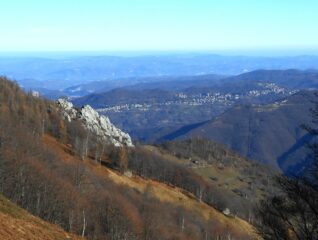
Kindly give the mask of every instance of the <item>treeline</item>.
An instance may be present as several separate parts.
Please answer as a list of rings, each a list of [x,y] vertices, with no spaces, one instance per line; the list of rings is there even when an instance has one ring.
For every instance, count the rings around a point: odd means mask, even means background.
[[[274,194],[277,190],[273,184],[272,177],[279,173],[277,171],[270,167],[247,159],[230,150],[226,147],[213,141],[198,137],[195,138],[165,142],[157,145],[158,149],[164,154],[173,155],[191,169],[198,167],[201,168],[213,168],[222,171],[224,170],[224,177],[227,178],[226,174],[233,171],[236,175],[236,179],[233,179],[231,184],[224,184],[219,191],[223,190],[222,194],[217,194],[222,196],[222,202],[231,210],[236,214],[252,223],[254,222],[255,216],[254,205],[262,198]],[[218,177],[209,176],[212,181],[213,179],[213,186],[218,185]],[[234,196],[226,190],[231,189],[230,192],[235,193]],[[231,179],[234,176],[227,176]]]
[[[235,161],[229,160],[232,158],[238,158],[238,155],[230,151],[223,146],[214,142],[201,138],[193,138],[189,139],[176,141],[168,141],[158,145],[158,146],[179,158],[191,159],[193,161],[200,159],[204,159],[208,164],[220,163],[226,166],[235,164]]]
[[[83,129],[78,122],[68,123],[64,121],[55,105],[43,99],[22,92],[16,84],[4,78],[0,78],[0,191],[8,198],[30,212],[46,220],[61,226],[66,230],[91,239],[112,239],[116,240],[127,239],[225,239],[248,239],[249,237],[243,233],[222,224],[217,219],[209,220],[204,219],[200,214],[187,209],[170,204],[161,202],[152,196],[150,188],[144,193],[114,183],[106,176],[94,173],[94,169],[81,160],[88,156],[100,163],[107,162],[123,172],[129,167],[142,176],[156,178],[161,181],[182,187],[194,193],[198,198],[208,202],[205,183],[190,173],[186,170],[150,156],[143,157],[146,153],[138,148],[132,152],[121,149],[110,148],[107,144],[98,141]],[[73,161],[64,159],[48,145],[43,143],[43,138],[48,135],[53,136],[70,149],[70,154],[74,155]]]
[[[161,155],[150,151],[141,146],[142,147],[137,147],[130,152],[129,157],[129,162],[128,166],[135,174],[162,182],[174,186],[176,186],[193,194],[198,200],[206,203],[216,208],[221,211],[223,211],[227,208],[231,209],[232,214],[240,216],[242,218],[248,219],[253,207],[249,202],[234,195],[223,191],[214,184],[208,182],[200,176],[195,173],[189,168],[182,164],[174,162],[165,158]]]

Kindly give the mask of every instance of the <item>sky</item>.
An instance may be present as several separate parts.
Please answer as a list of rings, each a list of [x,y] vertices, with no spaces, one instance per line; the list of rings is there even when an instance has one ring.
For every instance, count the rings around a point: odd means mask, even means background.
[[[266,51],[278,49],[284,51],[290,50],[309,53],[318,49],[318,33],[317,29],[318,21],[318,0],[312,0],[19,0],[0,0],[1,11],[0,18],[0,52],[39,51],[198,51],[250,51],[257,50]]]

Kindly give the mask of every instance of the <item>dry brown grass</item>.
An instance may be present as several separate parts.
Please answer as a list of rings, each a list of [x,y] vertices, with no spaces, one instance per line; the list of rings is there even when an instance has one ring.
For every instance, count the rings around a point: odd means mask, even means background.
[[[110,179],[118,184],[122,184],[128,186],[137,190],[143,192],[150,187],[151,194],[162,202],[166,202],[181,206],[198,213],[203,216],[206,220],[213,219],[218,221],[231,229],[235,229],[239,232],[247,233],[251,236],[258,238],[254,233],[254,228],[250,224],[243,220],[239,218],[235,217],[228,217],[224,215],[214,208],[204,203],[198,201],[193,195],[182,190],[178,188],[169,186],[165,184],[150,180],[146,180],[136,176],[132,178],[129,178],[111,170],[101,168],[100,171],[105,171],[105,175],[107,175]]]
[[[148,191],[156,198],[161,201],[184,207],[199,214],[207,220],[211,219],[216,220],[223,225],[240,233],[245,233],[253,238],[257,239],[259,238],[255,234],[253,226],[247,222],[237,217],[227,217],[214,208],[202,202],[200,202],[190,193],[176,187],[173,187],[163,183],[147,179],[142,178],[138,176],[130,177],[125,176],[115,171],[100,165],[94,161],[87,158],[84,162],[90,169],[93,172],[98,176],[112,181],[117,184],[127,186],[136,190],[141,193]],[[75,161],[79,161],[79,159],[69,153],[70,148],[58,142],[53,137],[45,136],[45,143],[50,145],[50,148],[54,150],[60,157],[69,162]]]
[[[74,235],[67,233],[57,226],[46,222],[30,214],[24,210],[18,207],[0,195],[0,240],[50,240],[83,239]]]

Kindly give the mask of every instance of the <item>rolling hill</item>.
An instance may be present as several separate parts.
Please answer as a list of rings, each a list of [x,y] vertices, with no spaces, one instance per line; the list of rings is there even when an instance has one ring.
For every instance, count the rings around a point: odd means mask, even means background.
[[[236,76],[231,77],[224,79],[224,83],[245,83],[250,84],[256,82],[269,82],[277,84],[281,86],[287,87],[291,89],[295,89],[299,90],[304,89],[318,89],[318,70],[304,70],[290,69],[288,70],[259,70],[246,73]]]
[[[133,78],[119,79],[107,81],[95,81],[84,84],[77,85],[64,89],[59,93],[71,97],[81,97],[95,93],[101,93],[105,92],[110,91],[117,88],[124,88],[130,90],[134,90],[157,89],[171,91],[181,90],[187,88],[195,86],[199,86],[204,87],[214,85],[226,76],[216,75],[209,74],[211,75],[189,76],[185,76],[145,77],[137,77]],[[46,97],[45,92],[41,91],[45,94]]]
[[[79,98],[73,99],[73,103],[79,107],[83,105],[88,104],[97,109],[101,113],[109,116],[112,121],[129,133],[137,140],[148,142],[153,142],[172,132],[189,125],[196,125],[214,118],[233,106],[241,104],[263,104],[270,103],[292,94],[304,88],[313,88],[318,86],[318,75],[312,71],[305,71],[287,70],[285,71],[257,71],[233,77],[220,79],[215,76],[208,75],[204,76],[190,77],[186,80],[180,80],[171,83],[170,89],[168,86],[169,82],[165,81],[160,83],[146,83],[128,87],[115,89],[107,92],[99,93],[95,93]],[[293,81],[294,85],[287,84],[289,81]],[[299,88],[295,88],[296,83]],[[280,79],[285,79],[284,82]]]
[[[216,141],[224,144],[242,155],[259,162],[271,165],[287,173],[291,172],[295,173],[296,169],[300,170],[308,163],[306,160],[307,150],[304,145],[308,139],[305,132],[300,126],[311,122],[310,108],[314,107],[312,102],[316,100],[315,92],[311,91],[302,91],[287,98],[271,104],[261,105],[243,105],[237,106],[229,110],[212,120],[193,128],[189,128],[184,131],[179,131],[165,136],[165,140],[189,138],[198,136]]]

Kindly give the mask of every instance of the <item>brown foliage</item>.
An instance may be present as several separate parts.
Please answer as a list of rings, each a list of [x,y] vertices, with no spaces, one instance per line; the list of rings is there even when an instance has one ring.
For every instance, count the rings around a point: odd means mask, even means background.
[[[154,178],[167,183],[178,185],[200,196],[207,188],[202,179],[190,174],[187,170],[148,155],[140,150],[132,154],[123,148],[115,150],[112,148],[104,150],[105,146],[87,133],[78,122],[68,123],[63,121],[58,111],[52,103],[40,98],[36,98],[22,92],[16,84],[1,77],[0,82],[0,191],[11,200],[41,218],[60,225],[66,230],[91,239],[198,239],[221,239],[228,236],[228,229],[218,226],[219,230],[200,215],[187,209],[164,203],[151,197],[151,193],[144,194],[123,186],[118,185],[106,178],[94,173],[89,166],[82,159],[93,156],[99,151],[99,159],[107,159],[102,155],[116,150],[116,167],[123,172],[129,166],[142,176]],[[68,156],[68,161],[50,146],[43,143],[44,134],[54,136],[66,149],[63,154]],[[215,229],[218,235],[213,234]]]

